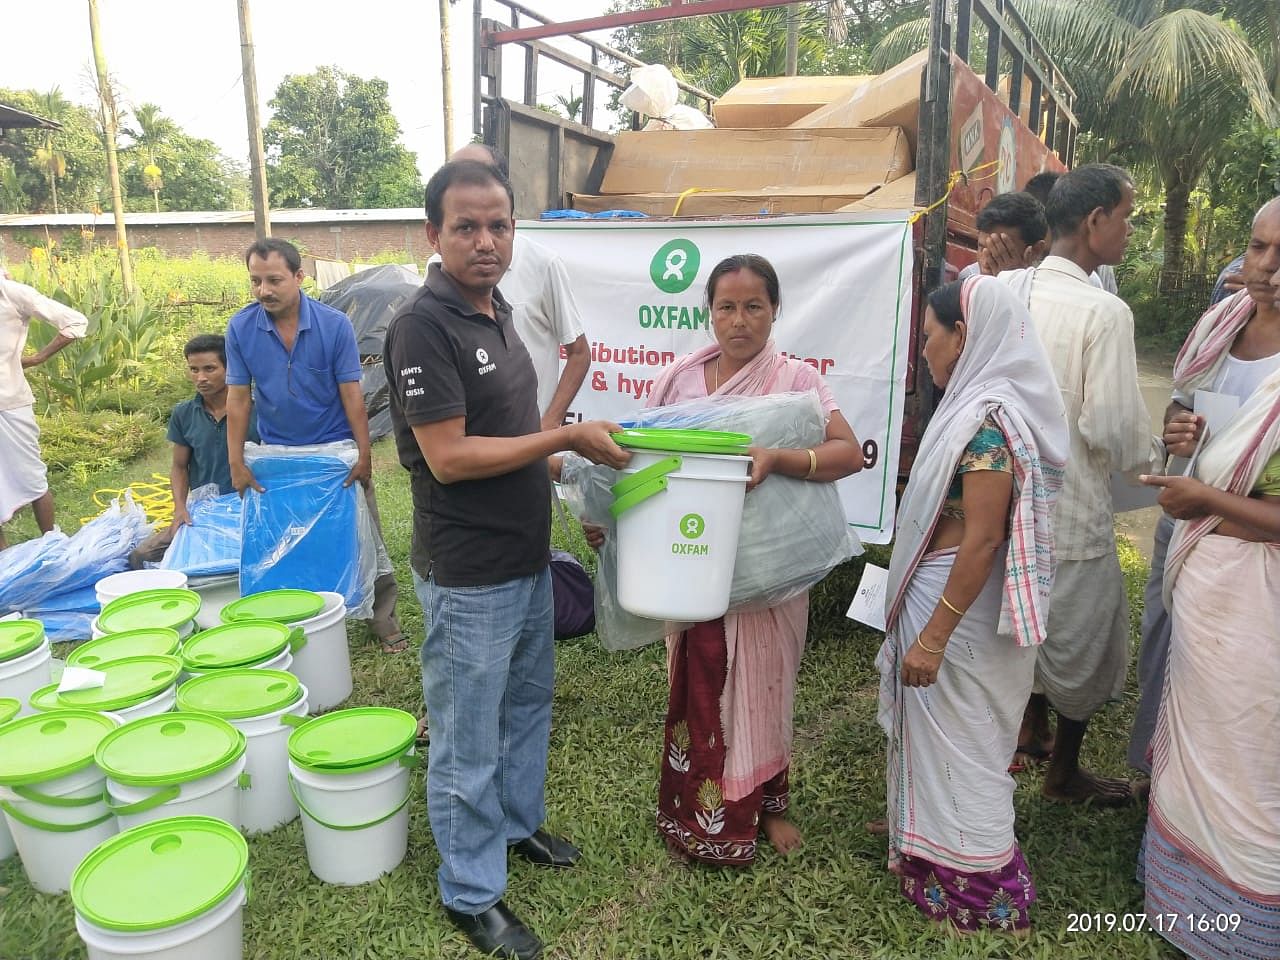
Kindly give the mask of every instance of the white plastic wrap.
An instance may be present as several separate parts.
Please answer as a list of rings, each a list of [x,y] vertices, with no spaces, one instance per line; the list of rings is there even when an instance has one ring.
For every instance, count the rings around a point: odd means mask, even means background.
[[[353,494],[358,550],[358,569],[351,571],[333,570],[334,584],[314,583],[292,583],[286,585],[315,590],[336,590],[345,595],[350,618],[370,619],[373,612],[374,582],[379,575],[392,572],[392,566],[384,544],[375,527],[363,491],[355,488]],[[358,460],[358,450],[353,440],[324,444],[297,446],[245,444],[245,462],[252,470],[255,463],[274,458],[308,457],[336,459],[349,469]],[[282,555],[291,547],[287,537],[257,559],[248,556],[251,540],[246,536],[241,568],[241,587],[251,593],[254,577],[260,573],[265,580],[273,559]],[[254,523],[255,512],[261,509],[262,499],[271,495],[272,483],[259,477],[259,482],[268,490],[264,495],[247,489],[244,504],[244,524]],[[336,588],[346,572],[350,574],[345,581],[355,583],[354,591]],[[293,494],[316,493],[316,490],[297,490]],[[289,531],[297,530],[306,524],[291,525]],[[303,509],[314,509],[314,503]]]
[[[774,474],[746,496],[730,600],[730,613],[766,608],[807,591],[836,566],[863,551],[860,540],[849,527],[834,484],[810,482]],[[825,417],[815,393],[776,394],[760,397],[720,397],[700,399],[642,411],[622,426],[711,429],[747,433],[756,446],[804,449],[821,443],[825,435]],[[617,472],[569,453],[563,463],[561,486],[575,515],[605,528],[605,542],[599,552],[596,591],[597,634],[607,650],[632,649],[658,640],[688,625],[636,617],[618,606],[616,525],[609,511]]]
[[[646,65],[631,70],[631,82],[620,98],[622,105],[639,113],[653,118],[643,129],[678,129],[685,130],[710,128],[714,125],[700,110],[678,103],[679,91],[676,79],[668,67],[661,65]]]

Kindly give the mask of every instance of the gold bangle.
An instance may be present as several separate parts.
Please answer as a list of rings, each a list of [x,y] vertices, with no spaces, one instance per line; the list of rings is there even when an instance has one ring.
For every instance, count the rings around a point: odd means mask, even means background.
[[[807,448],[806,452],[809,454],[810,466],[808,471],[804,478],[805,480],[812,478],[816,472],[818,467],[816,451],[812,448]]]
[[[963,617],[965,615],[965,611],[959,609],[952,604],[943,594],[941,597],[942,604],[959,617]]]
[[[918,635],[915,641],[926,653],[933,655],[942,655],[945,651],[945,643],[942,648],[936,649],[931,648],[924,644]]]

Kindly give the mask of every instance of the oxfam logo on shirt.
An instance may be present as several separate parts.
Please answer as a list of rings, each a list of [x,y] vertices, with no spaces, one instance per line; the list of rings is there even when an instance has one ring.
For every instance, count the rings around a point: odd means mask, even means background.
[[[679,522],[679,528],[681,535],[690,540],[695,540],[701,537],[705,530],[705,521],[700,515],[691,513],[684,516]]]
[[[656,287],[667,294],[678,294],[688,289],[696,279],[700,264],[700,254],[698,248],[692,241],[685,239],[676,239],[670,241],[658,249],[651,262],[650,275]]]

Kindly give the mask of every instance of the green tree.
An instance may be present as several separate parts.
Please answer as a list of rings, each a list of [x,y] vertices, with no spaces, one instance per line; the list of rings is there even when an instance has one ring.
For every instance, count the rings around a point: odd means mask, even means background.
[[[333,67],[322,67],[310,74],[286,76],[268,105],[274,112],[263,133],[268,155],[268,181],[273,207],[310,206],[330,208],[361,208],[413,206],[421,202],[422,185],[414,154],[399,143],[400,127],[389,107],[387,82],[377,78],[366,80]]]
[[[3,192],[5,213],[54,212],[55,200],[59,212],[89,212],[100,208],[105,198],[105,161],[96,116],[88,108],[68,102],[56,88],[50,91],[0,89],[0,101],[25,111],[56,120],[63,126],[57,131],[30,129],[8,131],[0,141],[0,154],[8,163],[6,176],[8,185]],[[49,156],[56,157],[54,170],[58,175],[50,179]]]
[[[1239,122],[1250,114],[1270,122],[1278,111],[1259,51],[1252,47],[1240,23],[1276,23],[1276,0],[1020,0],[1018,7],[1078,92],[1077,113],[1083,127],[1099,139],[1102,154],[1154,171],[1164,189],[1163,270],[1167,278],[1179,278],[1184,271],[1191,194]],[[886,37],[876,52],[879,63],[896,62],[920,47],[919,23],[905,26]]]
[[[237,172],[212,141],[190,136],[153,104],[145,103],[134,109],[132,121],[122,130],[132,141],[122,152],[123,175],[130,210],[224,210],[230,208],[234,193],[233,181]],[[150,203],[142,198],[150,193]]]

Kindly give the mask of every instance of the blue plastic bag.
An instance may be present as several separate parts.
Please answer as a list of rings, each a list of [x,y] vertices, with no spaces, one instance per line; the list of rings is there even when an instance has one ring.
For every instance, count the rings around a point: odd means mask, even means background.
[[[211,576],[236,573],[240,568],[242,500],[235,492],[224,495],[191,501],[188,510],[192,524],[180,527],[159,566],[164,569],[181,571],[191,577]]]
[[[351,468],[340,459],[324,456],[266,456],[255,459],[251,468],[265,492],[246,490],[241,520],[241,551],[240,584],[243,596],[282,587],[342,593],[349,609],[359,609],[366,598],[361,575],[358,506],[362,493],[358,484],[343,487]]]

